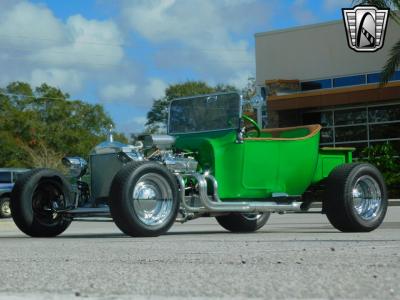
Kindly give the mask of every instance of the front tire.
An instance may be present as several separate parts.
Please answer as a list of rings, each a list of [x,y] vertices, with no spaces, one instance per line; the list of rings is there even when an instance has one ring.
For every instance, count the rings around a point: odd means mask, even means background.
[[[71,203],[72,195],[71,188],[69,183],[62,174],[54,170],[46,169],[36,169],[25,173],[19,178],[15,184],[11,194],[11,200],[10,204],[12,216],[15,223],[20,230],[26,234],[33,237],[53,237],[58,235],[65,231],[71,223],[71,219],[65,219],[63,215],[52,212],[52,207],[65,208]]]
[[[110,211],[116,225],[126,234],[135,237],[153,237],[166,233],[173,224],[176,218],[179,207],[179,201],[177,181],[173,174],[163,166],[154,162],[132,162],[123,167],[115,176],[111,185],[110,198]]]
[[[234,232],[254,232],[264,226],[270,217],[270,213],[264,212],[265,213],[254,214],[250,214],[234,213],[226,215],[216,217],[217,222],[224,228],[229,231]]]
[[[0,218],[10,218],[11,216],[10,202],[10,198],[8,197],[4,197],[0,199]]]
[[[328,178],[327,184],[326,199],[324,199],[323,208],[331,224],[337,229],[344,232],[368,232],[374,230],[382,223],[386,213],[388,205],[387,189],[383,177],[377,168],[370,164],[364,163],[356,163],[352,164],[347,164],[339,166],[332,171]]]

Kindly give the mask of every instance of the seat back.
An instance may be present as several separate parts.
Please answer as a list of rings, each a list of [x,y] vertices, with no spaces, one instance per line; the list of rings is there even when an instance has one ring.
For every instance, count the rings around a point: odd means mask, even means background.
[[[276,128],[262,129],[260,137],[248,137],[244,139],[246,140],[301,140],[309,138],[319,133],[322,127],[318,124],[313,125],[308,125],[293,127],[280,128]]]

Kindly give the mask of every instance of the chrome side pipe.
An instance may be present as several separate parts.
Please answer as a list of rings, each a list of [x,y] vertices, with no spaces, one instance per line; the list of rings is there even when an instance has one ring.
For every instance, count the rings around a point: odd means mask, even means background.
[[[63,214],[68,215],[72,217],[111,217],[110,211],[108,207],[103,207],[105,208],[77,208],[69,210],[62,212]]]
[[[301,206],[302,202],[294,201],[286,203],[282,203],[274,201],[256,202],[229,202],[221,201],[218,194],[218,187],[217,182],[212,175],[202,175],[198,173],[191,173],[187,174],[176,174],[180,188],[181,202],[183,208],[189,212],[205,213],[210,212],[218,212],[223,213],[230,212],[247,213],[270,212],[298,212],[302,211]],[[198,185],[198,189],[200,200],[203,206],[204,207],[192,207],[186,202],[185,191],[184,177],[190,178],[191,177],[195,179]],[[208,195],[207,190],[207,180],[212,183],[213,192],[211,196]]]
[[[197,213],[204,213],[209,212],[208,210],[203,207],[195,207],[189,206],[187,202],[186,203],[185,188],[185,184],[184,179],[181,174],[175,173],[176,178],[177,178],[180,191],[181,204],[184,209],[188,212]]]

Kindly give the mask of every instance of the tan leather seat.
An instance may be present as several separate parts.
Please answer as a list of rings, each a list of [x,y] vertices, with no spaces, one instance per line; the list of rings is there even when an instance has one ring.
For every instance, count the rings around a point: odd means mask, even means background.
[[[278,140],[302,140],[307,139],[315,135],[320,131],[322,127],[318,124],[313,124],[315,125],[308,125],[293,127],[277,128],[273,128],[263,129],[262,128],[261,133],[267,133],[271,134],[271,137],[249,137],[243,139],[245,140],[255,140],[259,141]],[[300,129],[307,129],[308,133],[302,136],[296,137],[282,137],[282,134],[290,132],[291,131],[298,130]]]

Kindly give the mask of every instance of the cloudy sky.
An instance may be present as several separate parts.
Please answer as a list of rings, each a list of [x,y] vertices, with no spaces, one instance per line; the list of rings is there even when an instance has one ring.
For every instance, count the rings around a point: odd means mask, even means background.
[[[45,82],[60,88],[76,99],[81,99],[91,103],[101,103],[117,124],[117,129],[126,133],[141,131],[153,99],[162,96],[167,85],[188,80],[203,80],[210,84],[225,83],[232,84],[240,88],[245,85],[247,78],[255,74],[254,33],[334,20],[341,18],[341,7],[351,7],[351,0],[142,0],[0,0],[0,86],[4,87],[11,81],[26,81],[35,86]]]

